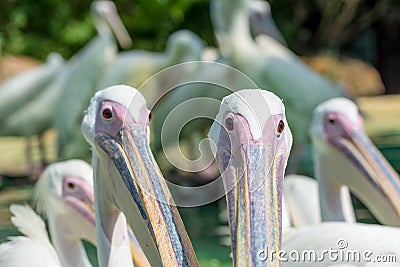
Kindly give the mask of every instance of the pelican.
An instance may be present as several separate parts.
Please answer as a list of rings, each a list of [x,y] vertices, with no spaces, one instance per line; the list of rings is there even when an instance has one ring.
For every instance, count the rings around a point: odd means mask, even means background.
[[[118,15],[114,2],[110,1],[93,1],[91,8],[92,19],[99,35],[95,38],[77,53],[69,62],[71,70],[63,87],[62,94],[58,100],[57,107],[54,112],[54,126],[57,130],[59,135],[58,142],[58,154],[61,159],[82,158],[90,154],[88,146],[84,139],[80,130],[80,124],[84,115],[83,112],[87,106],[91,97],[99,88],[99,82],[105,71],[105,67],[116,57],[117,49],[117,45],[114,39],[114,35],[122,47],[126,48],[131,45],[131,40]]]
[[[97,92],[92,99],[82,123],[82,131],[87,141],[92,147],[92,162],[94,170],[94,180],[96,219],[97,225],[96,232],[98,247],[99,266],[122,266],[119,264],[131,265],[131,258],[126,246],[126,235],[118,229],[126,229],[126,221],[129,223],[151,266],[199,266],[195,254],[177,209],[166,184],[149,148],[149,114],[144,97],[134,88],[123,85],[116,85]]]
[[[283,201],[286,207],[287,216],[289,222],[285,225],[288,227],[298,227],[320,223],[323,219],[321,215],[320,203],[320,195],[319,184],[317,180],[309,176],[291,174],[286,176],[283,185]],[[343,218],[345,222],[352,223],[356,222],[354,211],[349,190],[347,186],[342,186],[338,195],[339,196],[342,207]],[[282,222],[285,222],[284,218]]]
[[[281,33],[276,25],[271,13],[271,6],[267,1],[263,0],[253,0],[249,2],[249,20],[251,29],[255,36],[262,35],[267,35],[273,38],[280,43],[285,46],[287,46],[286,42]]]
[[[296,136],[293,153],[294,157],[292,171],[296,171],[297,165],[307,143],[307,136],[310,125],[313,110],[318,104],[328,99],[344,95],[341,88],[314,72],[302,62],[294,53],[271,37],[267,35],[258,35],[258,40],[262,36],[262,45],[251,37],[249,28],[248,9],[251,0],[212,0],[210,10],[213,27],[220,49],[230,65],[245,73],[256,83],[259,88],[266,88],[285,100],[287,112],[287,117]],[[300,104],[299,99],[303,99]]]
[[[0,86],[0,136],[21,136],[26,137],[30,140],[33,136],[38,134],[39,140],[39,144],[42,144],[41,136],[47,129],[51,128],[53,112],[55,108],[55,104],[60,94],[60,83],[63,78],[65,71],[65,63],[63,58],[58,53],[52,53],[48,55],[45,63],[30,70],[23,72],[8,79]],[[27,158],[30,166],[32,164],[32,157],[31,152],[30,141],[28,143]],[[42,163],[46,162],[46,156],[42,145],[39,145]]]
[[[196,34],[188,30],[180,30],[171,34],[167,41],[165,52],[152,52],[141,50],[136,50],[120,52],[113,62],[108,66],[104,76],[100,82],[100,88],[104,88],[116,84],[125,84],[137,88],[139,88],[145,81],[158,72],[172,65],[184,62],[197,61],[201,59],[205,44]],[[158,97],[162,95],[166,92],[156,92]]]
[[[43,221],[32,209],[29,205],[20,205],[14,204],[10,206],[10,210],[13,215],[12,222],[26,237],[10,237],[11,241],[0,245],[0,266],[26,266],[29,262],[29,266],[48,266],[43,264],[47,263],[51,266],[91,266],[81,243],[79,239],[86,239],[96,246],[95,233],[95,219],[93,203],[94,196],[93,191],[93,172],[91,166],[81,160],[70,160],[49,165],[40,178],[36,186],[34,197],[38,212],[47,217],[49,224],[49,229],[53,244],[50,243]],[[129,240],[131,248],[132,260],[135,266],[150,266],[130,229],[128,229]],[[31,248],[39,253],[25,252]],[[32,257],[35,261],[30,261]],[[20,257],[28,255],[29,257]]]
[[[310,134],[312,139],[315,165],[315,175],[319,182],[321,213],[323,221],[345,221],[344,209],[340,196],[341,187],[346,186],[362,201],[382,224],[394,226],[400,226],[400,179],[397,173],[373,144],[366,134],[363,125],[363,120],[359,114],[357,106],[351,101],[345,98],[334,98],[319,105],[314,112]]]
[[[0,266],[91,266],[81,241],[83,239],[95,244],[95,232],[94,228],[95,218],[93,205],[92,168],[85,162],[78,160],[72,160],[59,163],[54,163],[48,166],[39,179],[35,191],[35,200],[38,211],[47,217],[52,243],[50,241],[43,220],[27,205],[20,205],[14,204],[10,206],[10,210],[13,215],[12,222],[25,236],[9,237],[10,241],[0,245]]]
[[[333,265],[362,266],[369,264],[367,259],[360,255],[360,262],[353,260],[331,260],[328,256],[322,257],[325,250],[338,250],[343,255],[344,251],[373,252],[367,255],[372,261],[378,256],[393,255],[398,258],[400,254],[400,229],[393,227],[362,224],[350,224],[342,222],[329,222],[303,227],[290,229],[284,232],[280,243],[281,227],[281,197],[283,176],[292,140],[291,134],[285,118],[285,111],[282,101],[274,94],[264,90],[253,89],[238,91],[223,99],[220,109],[215,121],[210,130],[209,137],[216,146],[215,150],[218,164],[221,171],[227,193],[227,198],[233,257],[236,266],[270,266],[271,256],[275,259],[271,266],[329,266]],[[296,251],[301,255],[312,249],[319,260],[295,260]]]
[[[301,226],[318,223],[322,221],[339,221],[356,222],[349,191],[353,192],[369,209],[381,223],[394,226],[399,226],[399,200],[400,178],[396,172],[368,138],[365,132],[362,119],[355,103],[345,98],[335,98],[319,104],[314,112],[310,133],[312,137],[314,156],[314,167],[317,180],[308,177],[291,175],[285,180],[283,188],[283,196],[286,201],[292,222],[296,226]],[[332,117],[334,124],[336,123],[336,117],[341,118],[337,120],[338,125],[330,125],[327,117]]]
[[[271,92],[254,89],[237,91],[223,99],[218,113],[209,133],[209,137],[216,146],[216,159],[222,175],[225,186],[232,245],[234,266],[262,266],[266,263],[258,261],[258,252],[266,247],[279,251],[281,243],[281,190],[284,173],[292,141],[292,136],[288,127],[284,113],[284,107],[280,99]]]

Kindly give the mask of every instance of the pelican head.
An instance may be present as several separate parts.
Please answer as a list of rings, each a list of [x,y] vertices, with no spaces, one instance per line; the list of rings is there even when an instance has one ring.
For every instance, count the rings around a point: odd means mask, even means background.
[[[232,245],[233,259],[236,266],[265,266],[266,262],[260,260],[260,254],[267,253],[267,249],[279,251],[281,240],[281,189],[286,165],[292,142],[292,136],[285,117],[285,110],[282,101],[274,94],[264,90],[248,89],[238,91],[226,97],[222,101],[219,112],[210,130],[209,137],[216,146],[216,158],[222,175],[227,196],[230,229]]]
[[[99,1],[93,1],[91,7],[91,12],[94,23],[98,33],[101,35],[110,33],[110,29],[114,34],[118,41],[123,48],[128,48],[132,46],[132,41],[124,25],[119,16],[115,5],[113,1],[101,0]]]
[[[179,62],[196,61],[200,60],[202,51],[203,51],[205,45],[203,40],[200,39],[197,35],[190,31],[186,30],[180,30],[171,34],[169,38],[168,38],[166,50],[168,50],[172,57],[174,58],[175,62]]]
[[[92,99],[82,124],[82,129],[85,137],[93,149],[93,158],[96,216],[98,238],[105,236],[107,240],[98,241],[98,252],[100,263],[103,267],[109,263],[110,248],[105,244],[112,242],[116,224],[121,210],[125,215],[127,220],[149,261],[152,266],[178,266],[196,266],[197,262],[190,242],[178,212],[162,175],[156,163],[149,147],[149,121],[150,113],[146,106],[146,101],[139,91],[128,86],[116,85],[105,89],[96,93]],[[118,244],[110,244],[114,247]]]
[[[343,185],[347,185],[354,194],[367,206],[380,222],[389,225],[400,226],[400,183],[399,176],[373,144],[366,134],[363,125],[363,120],[359,113],[356,105],[350,100],[343,98],[335,98],[319,104],[314,112],[311,130],[311,135],[314,147],[314,155],[316,167],[316,175],[319,179],[321,190],[329,194],[321,195],[321,210],[324,220],[343,220],[343,215],[338,212],[340,204],[334,205],[336,198],[333,191]],[[330,194],[332,198],[328,199]]]
[[[271,13],[271,8],[270,4],[266,1],[262,0],[253,0],[248,3],[249,13],[249,17],[251,28],[255,35],[262,34],[268,35],[272,37],[280,43],[286,45],[284,39],[275,23]]]
[[[70,160],[64,162],[54,163],[48,166],[41,176],[36,186],[34,196],[37,210],[46,216],[48,220],[53,243],[62,263],[69,263],[64,266],[76,266],[83,261],[89,263],[80,240],[85,239],[95,244],[95,217],[93,203],[93,180],[92,168],[86,162],[79,160]]]

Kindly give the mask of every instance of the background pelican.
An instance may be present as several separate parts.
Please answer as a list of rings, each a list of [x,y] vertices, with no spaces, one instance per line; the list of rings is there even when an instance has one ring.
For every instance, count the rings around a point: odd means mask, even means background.
[[[290,175],[285,179],[283,189],[283,197],[286,202],[293,226],[301,226],[318,223],[322,221],[341,221],[352,222],[356,221],[350,195],[349,188],[368,207],[381,223],[390,225],[399,226],[398,199],[398,194],[400,187],[400,178],[387,161],[368,138],[363,127],[363,121],[355,104],[346,98],[335,98],[319,104],[314,112],[311,130],[315,162],[314,163],[315,173],[319,181],[304,176]],[[334,121],[327,123],[329,116]]]
[[[282,266],[308,266],[312,267],[321,266],[389,266],[400,266],[398,262],[400,255],[400,244],[398,241],[400,237],[400,229],[396,227],[357,223],[353,224],[349,224],[344,222],[324,222],[324,223],[297,228],[293,228],[289,231],[285,231],[282,242],[283,248],[286,252],[296,251],[303,255],[307,251],[313,251],[310,260],[297,260],[290,259],[288,255],[284,256],[288,261],[282,262]],[[336,251],[337,261],[334,257],[330,258],[325,251]],[[386,260],[386,264],[382,261],[384,256]]]
[[[262,35],[265,40],[262,46],[251,37],[248,18],[248,7],[251,0],[212,0],[210,12],[215,34],[222,53],[227,59],[229,64],[248,75],[256,83],[259,88],[265,88],[275,93],[286,102],[287,117],[296,136],[294,147],[295,164],[292,171],[296,171],[303,151],[304,145],[308,144],[307,136],[310,125],[313,110],[318,104],[328,99],[344,95],[341,88],[313,71],[302,62],[294,53],[271,37]],[[307,98],[301,97],[307,94]],[[303,101],[299,102],[300,97]]]
[[[320,194],[324,194],[319,189],[319,184],[317,180],[308,176],[298,175],[287,175],[284,180],[283,187],[283,203],[286,208],[287,220],[286,226],[298,227],[320,223],[323,219],[321,215],[320,200]],[[338,195],[336,196],[340,197],[341,207],[344,221],[350,223],[356,222],[356,220],[349,190],[347,186],[342,186]],[[283,223],[285,224],[285,219],[283,219]]]
[[[100,266],[120,266],[119,264],[131,265],[131,259],[126,242],[126,221],[123,212],[149,261],[152,266],[199,266],[195,254],[179,214],[159,169],[151,153],[149,146],[149,112],[146,106],[146,101],[138,91],[128,86],[119,85],[110,87],[96,93],[92,99],[82,124],[82,130],[87,140],[93,148],[93,158],[96,217],[97,227],[98,254]]]
[[[215,122],[210,131],[210,137],[217,146],[217,158],[219,166],[223,175],[225,187],[229,190],[227,196],[231,233],[233,256],[235,264],[241,266],[246,263],[255,266],[264,266],[269,264],[270,258],[263,260],[259,253],[262,249],[266,253],[277,253],[281,248],[288,253],[280,256],[289,260],[280,262],[282,266],[313,266],[342,265],[364,266],[368,259],[363,258],[359,261],[350,259],[349,261],[341,260],[331,261],[329,257],[321,258],[324,252],[328,250],[350,251],[360,252],[371,251],[370,260],[376,260],[377,256],[392,255],[399,257],[400,253],[400,244],[398,240],[400,233],[400,229],[386,226],[332,222],[298,228],[293,228],[283,233],[282,246],[279,241],[281,230],[281,199],[282,181],[288,153],[290,152],[291,135],[285,119],[283,103],[276,96],[269,92],[254,89],[239,91],[227,97],[223,101]],[[301,255],[310,250],[314,251],[318,257],[314,260],[293,260],[287,255],[293,250]],[[260,104],[260,94],[264,96],[265,102]],[[240,261],[244,255],[247,261]],[[268,157],[260,157],[261,152]]]
[[[99,89],[99,81],[106,71],[106,66],[112,62],[116,56],[117,52],[117,45],[114,39],[114,34],[122,47],[126,48],[131,45],[131,40],[118,15],[115,5],[112,1],[93,1],[91,8],[91,12],[93,21],[97,30],[98,36],[83,48],[70,60],[71,68],[66,82],[63,87],[62,94],[58,100],[57,104],[57,108],[54,113],[54,126],[59,134],[58,141],[58,154],[61,159],[80,158],[84,158],[90,154],[89,147],[85,141],[80,130],[80,126],[83,116],[83,112],[87,106],[92,95]]]
[[[35,135],[38,135],[41,152],[41,159],[43,164],[46,160],[46,156],[43,148],[41,136],[47,129],[51,128],[52,124],[53,113],[56,101],[61,92],[60,89],[60,83],[64,74],[65,63],[60,54],[52,53],[48,55],[46,63],[27,71],[21,73],[6,80],[0,87],[0,136],[22,136],[30,138]],[[27,150],[27,158],[29,165],[33,163],[30,145]],[[28,145],[32,144],[29,140]]]
[[[201,56],[205,45],[204,41],[193,32],[186,30],[180,30],[171,34],[167,41],[165,52],[151,52],[143,50],[137,50],[127,51],[119,53],[115,60],[108,66],[104,76],[100,82],[100,88],[105,88],[112,85],[119,84],[125,84],[138,89],[145,81],[158,72],[172,65],[184,62],[201,60]],[[152,98],[159,97],[166,92],[159,92],[155,89],[162,86],[155,86],[153,93],[145,92],[152,96]]]
[[[341,188],[345,185],[362,201],[381,223],[394,226],[400,226],[400,177],[373,144],[366,134],[363,125],[363,120],[359,114],[357,106],[350,100],[343,98],[335,98],[320,104],[316,109],[313,116],[311,131],[315,166],[315,174],[319,182],[321,213],[323,221],[343,221],[346,217],[343,211],[346,209],[341,202]]]
[[[50,243],[44,222],[28,205],[12,205],[9,210],[13,213],[12,222],[24,236],[9,237],[10,241],[0,245],[0,266],[91,266],[81,241],[83,239],[95,244],[95,234],[94,225],[95,221],[93,205],[92,170],[89,164],[79,160],[72,160],[64,162],[51,164],[42,174],[35,189],[35,201],[39,212],[43,213],[47,217],[52,243]]]
[[[260,0],[251,0],[248,7],[249,9],[249,19],[251,30],[254,36],[265,35],[270,36],[283,45],[287,46],[284,38],[276,25],[271,12],[271,7],[268,1]]]

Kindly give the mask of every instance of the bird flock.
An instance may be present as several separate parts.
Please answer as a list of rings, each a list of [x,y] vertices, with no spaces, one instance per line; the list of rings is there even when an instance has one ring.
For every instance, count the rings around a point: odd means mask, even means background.
[[[185,91],[172,92],[170,101],[160,103],[173,108],[186,99],[207,95],[219,100],[208,135],[210,149],[214,160],[210,165],[218,171],[225,195],[229,237],[226,243],[231,247],[233,266],[400,266],[400,177],[375,146],[365,132],[361,115],[355,103],[346,97],[343,90],[310,70],[285,46],[279,31],[271,31],[272,20],[266,2],[255,0],[211,0],[211,18],[220,50],[212,66],[230,65],[249,79],[242,83],[221,69],[184,65],[184,77],[169,76],[172,85],[178,85],[190,79],[197,81],[224,77],[231,89],[230,93],[213,92],[211,84],[202,84],[182,98]],[[11,204],[11,223],[24,235],[11,237],[0,245],[0,266],[91,266],[81,240],[85,240],[97,246],[98,266],[199,266],[197,256],[166,180],[156,160],[157,154],[149,145],[160,137],[167,107],[163,106],[154,112],[152,108],[156,98],[164,93],[165,77],[147,86],[155,88],[150,92],[139,89],[151,76],[175,64],[204,59],[204,43],[191,31],[178,31],[171,36],[164,54],[138,50],[117,53],[116,37],[121,47],[129,47],[132,41],[118,18],[113,1],[95,1],[92,6],[92,16],[99,35],[67,62],[58,55],[50,54],[46,63],[35,69],[7,80],[0,88],[1,135],[40,136],[50,127],[58,131],[59,162],[48,165],[35,185],[33,202],[36,212],[28,205]],[[295,154],[292,165],[303,153],[310,141],[315,178],[293,174],[285,176],[291,154]],[[381,224],[357,224],[350,192],[359,198]],[[190,131],[198,131],[205,126],[197,123]],[[255,38],[249,33],[253,26],[258,34]],[[91,165],[83,160],[91,153]],[[252,16],[261,12],[264,16]],[[196,106],[194,114],[201,108]]]

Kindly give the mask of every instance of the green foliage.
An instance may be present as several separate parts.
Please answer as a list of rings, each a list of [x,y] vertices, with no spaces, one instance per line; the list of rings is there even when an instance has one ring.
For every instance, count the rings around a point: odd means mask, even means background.
[[[0,39],[4,53],[28,55],[38,59],[44,59],[49,52],[58,52],[67,58],[71,57],[75,52],[86,44],[96,33],[90,15],[90,0],[73,1],[63,0],[0,0]],[[269,0],[273,16],[277,24],[291,49],[300,54],[315,53],[323,49],[338,51],[344,46],[353,42],[363,32],[385,17],[389,10],[399,11],[398,0],[362,0],[358,1],[346,0],[296,0]],[[188,29],[196,33],[210,45],[216,45],[209,15],[209,0],[117,0],[116,6],[134,42],[134,48],[155,51],[163,51],[169,34],[179,29]]]
[[[91,1],[43,0],[34,1],[26,0],[0,0],[0,38],[4,54],[22,54],[43,60],[49,52],[60,52],[66,59],[70,57],[90,40],[96,33],[90,15],[90,7]],[[213,42],[212,29],[208,14],[209,4],[207,0],[122,0],[115,2],[122,19],[134,41],[134,48],[158,51],[163,50],[168,36],[174,31],[178,29],[188,28],[196,32],[209,42]]]

